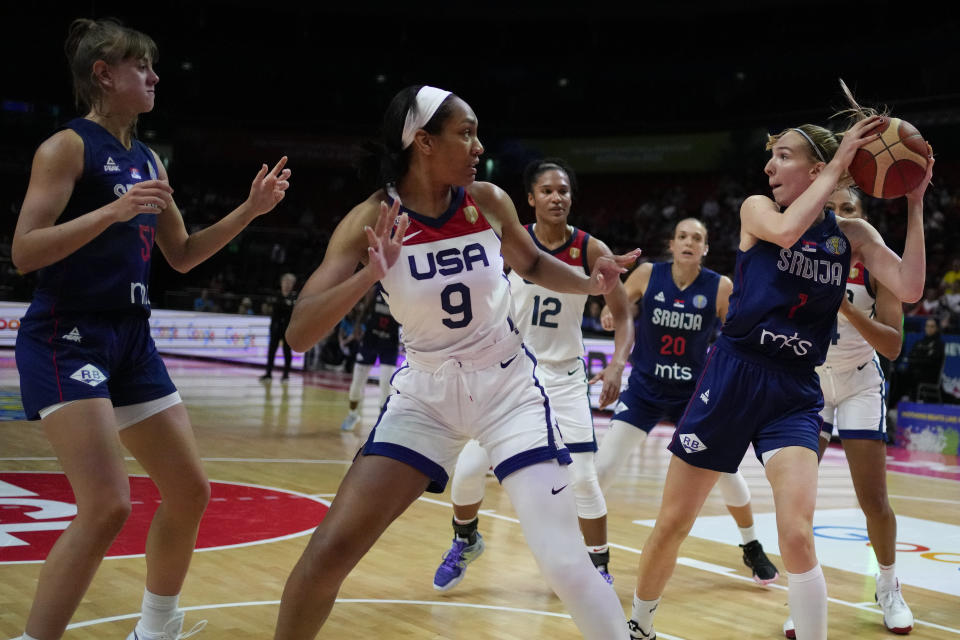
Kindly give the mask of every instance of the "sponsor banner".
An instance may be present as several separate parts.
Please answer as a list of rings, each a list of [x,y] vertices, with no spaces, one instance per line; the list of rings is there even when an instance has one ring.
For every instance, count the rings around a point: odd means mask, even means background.
[[[903,400],[897,405],[897,422],[896,445],[912,451],[920,451],[950,455],[960,455],[960,405],[951,405],[916,403]]]
[[[960,597],[960,526],[898,515],[897,520],[897,577],[905,584]],[[817,556],[821,565],[872,577],[878,572],[877,562],[867,535],[865,517],[859,509],[817,509],[814,516],[814,531]],[[725,514],[716,516],[701,516],[696,519],[690,535],[734,546],[728,561],[733,563],[740,558],[736,546],[742,541],[733,518]],[[775,513],[754,513],[754,520],[758,538],[768,553],[779,554]],[[640,520],[633,523],[652,527],[656,520]]]
[[[269,332],[270,318],[265,316],[227,314],[153,309],[149,321],[151,332],[159,352],[163,354],[191,357],[202,357],[249,364],[265,365],[269,343]],[[0,347],[14,347],[21,317],[26,313],[27,303],[0,302]],[[293,368],[302,369],[303,354],[293,352]],[[274,357],[276,368],[283,365],[282,349],[278,348]]]
[[[310,533],[324,517],[328,509],[326,502],[299,493],[247,484],[211,481],[211,499],[201,521],[196,548],[202,550],[254,545]],[[64,474],[41,472],[0,472],[0,506],[3,516],[0,520],[0,563],[42,562],[62,532],[77,514],[74,495]],[[160,498],[157,488],[147,476],[130,476],[131,515],[107,552],[107,557],[126,557],[143,555],[148,530]]]

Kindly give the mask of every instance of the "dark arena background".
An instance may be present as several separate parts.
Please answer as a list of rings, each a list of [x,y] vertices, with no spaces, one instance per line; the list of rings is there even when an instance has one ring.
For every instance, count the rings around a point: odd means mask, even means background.
[[[0,640],[22,634],[44,555],[76,512],[71,491],[38,423],[24,420],[12,343],[37,279],[17,272],[10,259],[11,243],[37,146],[77,113],[62,45],[74,17],[113,17],[153,37],[158,46],[156,107],[138,120],[138,135],[165,163],[188,230],[204,228],[243,202],[258,167],[287,154],[293,174],[286,198],[207,261],[183,275],[154,253],[150,294],[154,337],[189,411],[213,490],[181,603],[187,610],[187,630],[199,618],[209,620],[202,639],[270,637],[284,582],[378,415],[378,388],[371,377],[356,430],[341,433],[352,363],[339,352],[335,336],[295,359],[290,381],[262,381],[271,313],[284,272],[296,275],[298,289],[320,262],[337,222],[373,190],[355,171],[392,95],[409,84],[429,84],[453,91],[474,107],[484,148],[477,176],[508,191],[524,223],[534,220],[521,183],[522,168],[533,159],[554,155],[568,160],[579,178],[570,222],[596,234],[618,253],[641,247],[644,260],[663,260],[675,222],[690,216],[702,219],[710,230],[707,266],[730,276],[738,247],[739,205],[748,194],[767,193],[765,135],[807,122],[843,130],[841,77],[862,105],[880,107],[916,126],[933,147],[937,164],[925,201],[927,294],[921,303],[906,305],[902,356],[887,365],[891,381],[910,368],[909,354],[931,316],[940,326],[946,354],[939,384],[903,390],[909,404],[890,404],[888,458],[889,497],[899,519],[897,571],[916,619],[911,638],[960,640],[960,127],[959,14],[952,5],[731,0],[630,3],[279,3],[172,0],[168,2],[4,2],[0,7],[0,347]],[[449,539],[450,494],[425,494],[391,528],[348,578],[322,637],[391,637],[417,639],[577,638],[577,629],[539,575],[505,492],[490,475],[480,523],[489,548],[462,586],[440,595],[430,581]],[[785,577],[765,588],[755,585],[741,561],[737,532],[716,490],[686,543],[656,623],[662,639],[777,638],[788,612]],[[829,592],[831,637],[887,638],[872,594],[876,565],[841,446],[833,444],[822,461],[815,527]],[[137,620],[143,586],[143,543],[158,493],[131,457],[133,516],[101,567],[65,638],[125,637]],[[673,427],[658,425],[607,496],[615,592],[629,612],[638,555],[658,513]],[[752,451],[743,461],[760,537],[775,563],[779,560],[772,492]],[[905,201],[868,199],[867,213],[893,251],[902,252],[906,224]],[[612,339],[584,320],[589,371],[602,367],[612,350]],[[610,411],[593,412],[598,440],[606,434]]]

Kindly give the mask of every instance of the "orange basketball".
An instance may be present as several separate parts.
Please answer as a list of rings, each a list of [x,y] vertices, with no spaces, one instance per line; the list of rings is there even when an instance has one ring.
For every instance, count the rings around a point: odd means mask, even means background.
[[[923,179],[926,172],[928,160],[928,145],[919,132],[912,124],[898,118],[888,118],[873,131],[881,134],[880,138],[872,141],[859,149],[849,167],[849,173],[856,183],[865,193],[878,198],[897,198],[916,188]]]

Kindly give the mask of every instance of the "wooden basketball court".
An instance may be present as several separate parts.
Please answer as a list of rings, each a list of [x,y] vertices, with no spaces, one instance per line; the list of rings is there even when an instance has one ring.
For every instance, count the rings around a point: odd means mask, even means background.
[[[451,539],[449,494],[425,494],[395,523],[344,584],[339,601],[320,637],[499,640],[580,637],[559,601],[543,584],[505,495],[491,475],[480,523],[488,548],[460,585],[443,595],[432,588],[432,576]],[[293,375],[287,384],[258,382],[259,370],[247,367],[172,359],[167,364],[190,412],[210,480],[273,489],[263,500],[285,495],[329,500],[376,417],[377,388],[368,385],[362,424],[357,433],[340,433],[339,424],[346,411],[347,377],[339,373]],[[785,577],[765,588],[754,584],[742,563],[737,531],[716,490],[705,505],[699,524],[681,549],[681,559],[656,618],[658,637],[670,639],[780,638],[780,626],[788,614]],[[898,566],[905,597],[916,618],[912,639],[960,639],[960,469],[956,458],[932,460],[916,457],[890,464],[889,493],[900,524]],[[254,543],[216,545],[196,553],[181,601],[187,611],[185,630],[203,618],[209,622],[200,639],[272,638],[283,583],[308,540],[305,533]],[[873,600],[873,571],[849,568],[871,562],[871,553],[841,448],[831,447],[821,468],[817,518],[817,546],[828,584],[831,638],[889,638]],[[669,454],[665,449],[671,430],[658,426],[607,496],[614,588],[629,613],[638,555],[656,515]],[[143,590],[143,557],[106,558],[65,637],[74,640],[126,637],[137,619]],[[14,638],[22,632],[41,563],[9,560],[15,548],[9,538],[0,537],[0,638]],[[37,422],[0,420],[0,472],[57,472],[59,468]],[[743,462],[761,541],[781,570],[772,521],[772,495],[752,451]],[[248,525],[250,503],[218,506],[218,521],[203,526],[238,531]],[[19,381],[11,350],[0,352],[0,389],[15,397]],[[0,494],[0,534],[29,542],[30,536],[3,527],[24,510]],[[598,437],[603,438],[607,419],[597,417]],[[143,473],[131,459],[130,474]]]

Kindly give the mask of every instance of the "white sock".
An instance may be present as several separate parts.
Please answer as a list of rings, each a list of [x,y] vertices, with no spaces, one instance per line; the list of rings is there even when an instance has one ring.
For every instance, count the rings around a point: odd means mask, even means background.
[[[791,614],[796,630],[796,639],[801,640],[824,640],[827,636],[827,593],[825,579],[819,562],[812,570],[799,574],[794,574],[787,572],[788,586],[788,598]]]
[[[880,564],[876,587],[877,592],[893,590],[897,587],[897,582],[895,572],[895,563],[888,566]]]
[[[651,601],[641,600],[634,592],[631,618],[644,632],[648,633],[652,630],[653,624],[653,617],[661,599],[661,597]]]
[[[609,549],[609,544],[604,544],[602,545],[586,545],[588,553],[595,554],[607,552]]]
[[[179,594],[170,596],[162,596],[154,594],[145,589],[142,604],[142,616],[139,625],[143,630],[152,633],[161,633],[164,629],[164,625],[171,620],[178,609]]]
[[[745,528],[738,527],[743,541],[744,545],[752,541],[757,540],[757,536],[755,532],[755,525],[750,526]]]

